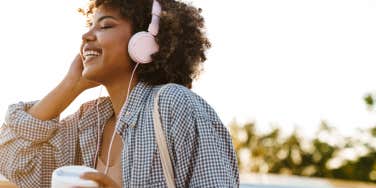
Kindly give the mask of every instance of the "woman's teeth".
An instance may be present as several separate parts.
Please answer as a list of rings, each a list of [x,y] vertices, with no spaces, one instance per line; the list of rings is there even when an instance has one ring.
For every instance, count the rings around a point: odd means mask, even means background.
[[[101,56],[100,55],[100,53],[96,51],[90,50],[89,51],[85,51],[83,54],[83,55],[85,59],[89,57]]]

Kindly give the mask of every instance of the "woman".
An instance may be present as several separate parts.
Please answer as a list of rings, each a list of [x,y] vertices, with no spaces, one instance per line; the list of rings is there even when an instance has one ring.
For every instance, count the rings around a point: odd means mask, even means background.
[[[89,9],[83,12],[89,19],[89,30],[82,37],[82,45],[80,54],[74,60],[64,79],[46,96],[40,101],[26,102],[10,105],[5,121],[0,131],[0,173],[21,187],[50,187],[52,170],[67,165],[83,165],[98,169],[99,173],[86,173],[81,178],[95,181],[103,187],[167,187],[156,142],[153,125],[153,101],[156,94],[163,85],[171,83],[161,91],[158,102],[161,122],[168,145],[168,151],[171,158],[176,187],[239,187],[239,178],[236,158],[229,133],[212,108],[201,98],[187,88],[199,74],[201,64],[206,60],[205,51],[211,45],[203,32],[204,22],[198,9],[184,3],[171,0],[159,0],[162,11],[154,15],[153,0],[95,0],[90,3]],[[150,23],[155,17],[156,21],[151,27],[158,26],[153,40],[157,45],[151,56],[145,57],[150,63],[140,62],[132,57],[130,41],[133,34],[147,30]],[[81,92],[102,84],[109,92],[109,97],[103,97],[83,104],[77,112],[59,121],[58,116]]]

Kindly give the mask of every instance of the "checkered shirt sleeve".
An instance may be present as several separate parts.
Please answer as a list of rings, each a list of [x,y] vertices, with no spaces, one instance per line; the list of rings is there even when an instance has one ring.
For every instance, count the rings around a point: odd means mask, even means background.
[[[172,156],[175,175],[175,182],[177,187],[239,187],[239,175],[237,161],[232,142],[229,132],[215,112],[202,98],[189,90],[183,87],[176,85],[168,86],[166,90],[161,92],[161,96],[159,101],[163,127],[166,132],[167,138]]]
[[[4,122],[0,129],[0,173],[12,182],[16,183],[20,188],[27,187],[49,187],[52,171],[59,166],[75,163],[72,149],[76,143],[77,134],[76,129],[70,129],[66,128],[77,124],[80,113],[79,111],[59,122],[59,116],[49,121],[43,121],[36,119],[25,111],[38,101],[26,103],[22,102],[15,104],[9,106]]]

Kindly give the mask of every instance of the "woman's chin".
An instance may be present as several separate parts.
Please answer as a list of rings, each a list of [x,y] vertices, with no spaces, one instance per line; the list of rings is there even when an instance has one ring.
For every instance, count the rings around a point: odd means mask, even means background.
[[[91,81],[98,82],[98,74],[95,74],[95,71],[89,68],[84,68],[82,73],[82,77],[86,79]]]

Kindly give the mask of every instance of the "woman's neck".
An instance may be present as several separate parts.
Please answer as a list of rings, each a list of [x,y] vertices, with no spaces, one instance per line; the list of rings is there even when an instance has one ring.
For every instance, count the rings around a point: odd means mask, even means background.
[[[120,79],[116,81],[114,81],[110,83],[104,84],[107,90],[110,97],[110,99],[112,103],[116,119],[118,119],[119,114],[122,107],[126,101],[128,88],[130,83],[130,87],[129,94],[130,94],[132,90],[136,85],[138,81],[137,77],[133,77],[131,84],[130,81],[130,75],[128,78],[128,76]]]

